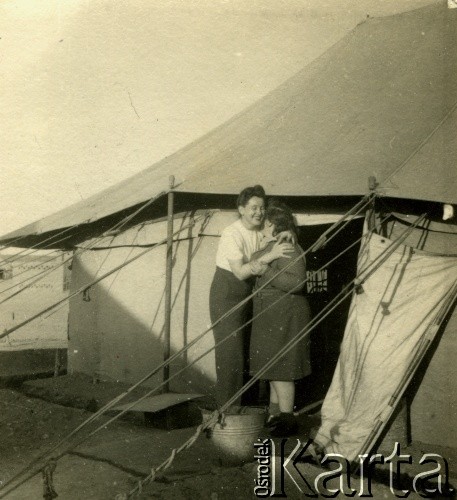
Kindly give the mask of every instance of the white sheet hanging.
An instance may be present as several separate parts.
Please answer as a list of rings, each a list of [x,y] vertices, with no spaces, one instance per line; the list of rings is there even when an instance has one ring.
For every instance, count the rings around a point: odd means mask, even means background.
[[[353,296],[340,356],[331,385],[322,408],[322,423],[315,440],[331,453],[339,453],[351,461],[357,458],[378,417],[385,411],[391,398],[414,356],[415,348],[457,277],[457,258],[435,256],[401,245],[363,284],[363,292]],[[359,254],[358,271],[359,276],[393,242],[374,233]]]

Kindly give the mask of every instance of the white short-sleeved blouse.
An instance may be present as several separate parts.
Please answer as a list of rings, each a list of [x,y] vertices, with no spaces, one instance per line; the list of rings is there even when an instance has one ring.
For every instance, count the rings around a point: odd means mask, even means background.
[[[243,224],[239,218],[238,220],[231,224],[222,231],[220,240],[216,256],[216,265],[221,268],[226,270],[231,271],[229,260],[238,260],[242,259],[242,263],[248,263],[253,253],[260,250],[263,237],[261,232],[257,230],[248,230]]]

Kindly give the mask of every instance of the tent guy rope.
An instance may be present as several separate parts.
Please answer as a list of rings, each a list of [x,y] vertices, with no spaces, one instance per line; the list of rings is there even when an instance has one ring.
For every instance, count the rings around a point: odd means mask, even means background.
[[[212,330],[213,326],[235,311],[240,304],[237,305],[219,319],[212,325],[181,350],[173,355],[166,361],[161,364],[132,386],[126,391],[115,398],[80,425],[50,450],[43,455],[37,458],[28,466],[27,470],[22,471],[8,481],[4,486],[5,487],[26,472],[31,467],[61,446],[67,440],[78,432],[84,427],[96,419],[111,408],[117,403],[160,370],[166,363],[170,363],[175,359],[182,354],[183,351],[189,349],[205,335]],[[341,224],[347,224],[346,217],[354,217],[370,203],[372,202],[373,195],[367,195],[337,221],[321,235],[320,240]],[[120,413],[106,424],[94,431],[94,433],[100,430],[110,423],[118,418],[132,407],[133,405]],[[317,244],[313,244],[301,255],[296,259],[301,258],[314,248]],[[188,366],[190,366],[210,352],[215,348],[209,350]],[[292,263],[279,271],[277,275],[285,272]],[[155,388],[146,395],[147,397],[163,385]],[[330,235],[327,241],[329,241],[338,233],[336,232]],[[187,368],[186,367],[170,378],[170,380]],[[86,285],[77,292],[81,293],[88,286]],[[252,297],[257,293],[263,288],[260,288],[250,296]],[[89,439],[92,433],[82,440]],[[117,271],[117,267],[110,272],[112,273]],[[0,490],[0,499],[4,493]],[[264,285],[265,287],[275,276]],[[187,226],[181,229],[179,230],[187,229]],[[135,404],[143,399],[135,401]],[[102,277],[97,281],[101,281]],[[78,443],[77,446],[82,443]],[[37,473],[36,471],[33,475]]]
[[[193,443],[202,431],[213,425],[217,415],[221,415],[225,411],[247,390],[259,380],[263,374],[275,364],[284,355],[299,342],[312,332],[316,327],[348,297],[352,294],[355,288],[360,282],[365,280],[380,268],[381,263],[388,259],[392,254],[402,243],[412,231],[415,228],[411,227],[404,231],[404,233],[388,247],[372,262],[360,273],[364,278],[355,278],[307,325],[292,339],[284,346],[280,349],[276,355],[270,360],[238,391],[218,410],[214,411],[207,422],[203,422],[191,439]],[[151,473],[138,483],[126,496],[121,495],[117,497],[120,500],[132,498],[134,494],[140,491],[142,486],[152,481],[156,478],[158,472],[164,470],[169,467],[177,454],[189,446],[184,446],[176,449],[173,449],[168,459],[155,468],[151,469]],[[420,219],[421,220],[426,216],[423,214]],[[220,344],[229,337],[226,337]]]
[[[68,235],[65,237],[48,244],[48,245],[38,247],[38,246],[59,236],[79,226],[76,225],[68,228],[44,240],[43,241],[21,251],[0,262],[0,266],[7,264],[11,264],[16,261],[25,257],[27,257],[41,250],[44,250],[48,248],[56,243],[63,241],[71,237],[73,235]],[[27,251],[34,249],[32,252],[27,253]]]
[[[53,457],[52,460],[57,460],[64,456],[71,449],[76,447],[112,423],[143,399],[159,389],[167,382],[180,374],[214,349],[215,347],[211,348],[194,360],[187,366],[175,373],[168,381],[164,381],[135,402],[87,435],[81,440],[57,456]],[[338,296],[323,310],[321,311],[320,316],[316,316],[307,327],[310,330],[303,331],[298,334],[306,335],[314,328],[343,301],[352,293],[351,282],[339,295],[343,294],[347,289],[346,293],[338,302],[334,303],[338,297]],[[39,457],[35,460],[24,470],[19,473],[13,478],[5,484],[4,488],[13,481],[25,473],[38,462],[42,460],[59,446],[60,446],[61,442],[57,446],[47,453],[43,457]],[[400,245],[401,243],[414,228],[415,227],[410,227],[389,247],[385,251],[386,254],[390,248]],[[11,488],[15,489],[32,477],[38,473],[41,469],[38,469],[24,478],[17,484]],[[287,346],[280,351],[281,355],[302,339],[298,338],[294,343],[290,342]],[[252,381],[243,387],[242,392],[248,389],[256,381]],[[116,400],[116,402],[122,399],[123,395],[120,395]],[[161,466],[165,466],[170,461],[166,460]],[[0,497],[1,499],[4,495],[3,491],[0,491]],[[237,393],[230,401],[234,400],[238,397]],[[109,403],[111,408],[115,403]],[[218,344],[222,344],[227,338],[222,341]],[[76,430],[70,434],[75,435]],[[200,433],[203,428],[206,428],[204,423]],[[228,407],[226,403],[223,408]],[[80,427],[86,424],[82,423]],[[7,494],[11,489],[5,492]],[[133,386],[128,390],[132,390]],[[185,445],[182,449],[186,449]],[[268,366],[263,369],[268,369]],[[377,262],[375,261],[372,265],[373,265]],[[356,282],[356,279],[352,281]]]
[[[165,193],[161,192],[155,197],[149,200],[133,213],[122,219],[113,226],[95,238],[90,243],[87,247],[79,250],[79,255],[81,255],[87,251],[93,249],[99,241],[103,239],[113,231],[119,230],[123,227],[137,215],[145,209],[159,197]],[[22,281],[22,283],[14,285],[5,290],[1,290],[0,295],[10,289],[25,283],[33,278],[37,278],[37,279],[29,283],[24,287],[6,298],[0,302],[0,305],[21,293],[22,292],[41,280],[51,273],[63,266],[74,258],[72,255],[71,257],[58,264],[58,265],[50,269],[45,270]]]
[[[13,327],[6,330],[0,334],[0,339],[5,337],[17,330],[63,303],[80,294],[85,292],[88,289],[125,266],[138,259],[158,246],[166,242],[166,238],[136,255],[135,257],[105,273],[95,280],[83,286],[68,296],[58,301]],[[185,229],[194,225],[196,221],[194,220],[192,223],[175,232],[173,235],[178,234]]]
[[[107,422],[97,428],[79,442],[72,446],[72,448],[79,446],[83,442],[88,439],[101,430],[107,427],[111,423],[116,420],[139,402],[160,388],[165,382],[154,388],[141,398],[112,418]],[[133,386],[125,393],[116,398],[102,409],[81,425],[67,437],[67,439],[74,434],[84,426],[97,418],[102,412],[107,410],[107,406],[110,408],[119,401],[128,393],[140,384],[138,383]],[[174,378],[205,356],[215,348],[213,347],[204,353],[188,365],[173,375],[169,380]],[[38,461],[42,460],[46,457],[39,457],[29,466],[31,467]],[[27,471],[23,471],[16,476],[17,477],[11,479],[7,484],[19,477]],[[53,458],[59,459],[69,451],[66,450],[58,456]],[[46,454],[52,453],[56,448],[60,446],[65,439]],[[19,483],[21,484],[29,479],[29,476]],[[316,322],[320,319],[317,317],[312,321]],[[33,473],[31,477],[40,471],[38,470]],[[413,228],[408,228],[407,232],[411,231]],[[333,307],[336,307],[341,303],[339,302]],[[278,273],[279,274],[284,271],[285,268]],[[324,309],[322,313],[323,315],[326,311]],[[2,496],[3,492],[0,492],[0,497]],[[313,327],[317,326],[317,322]],[[346,296],[341,301],[345,300]],[[330,304],[326,309],[332,305]],[[220,344],[224,342],[225,338]],[[327,313],[330,314],[331,311]]]
[[[59,250],[55,251],[59,253],[49,259],[42,262],[38,264],[32,265],[28,267],[22,271],[13,275],[16,278],[31,271],[32,270],[37,269],[43,266],[60,258],[62,258],[63,252]],[[34,277],[34,276],[22,280],[24,281],[13,285],[5,289],[1,290],[0,295],[11,289],[21,285]]]

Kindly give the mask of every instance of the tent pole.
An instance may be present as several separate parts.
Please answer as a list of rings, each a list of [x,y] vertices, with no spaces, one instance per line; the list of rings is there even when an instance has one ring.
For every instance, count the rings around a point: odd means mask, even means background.
[[[372,202],[367,210],[367,214],[366,219],[368,227],[368,230],[372,231],[376,225],[376,221],[375,204],[374,198],[373,197]],[[368,185],[369,189],[372,194],[376,194],[376,189],[378,185],[375,176],[370,176],[368,180]]]
[[[174,176],[170,176],[169,179],[168,206],[167,219],[167,238],[166,261],[166,272],[165,295],[165,311],[164,334],[164,361],[167,362],[170,357],[171,349],[171,309],[172,275],[173,241],[173,226],[174,194],[173,189],[175,180]],[[165,383],[164,388],[164,392],[169,392],[169,385],[168,380],[170,376],[170,371],[169,364],[165,364],[163,372],[163,375]]]

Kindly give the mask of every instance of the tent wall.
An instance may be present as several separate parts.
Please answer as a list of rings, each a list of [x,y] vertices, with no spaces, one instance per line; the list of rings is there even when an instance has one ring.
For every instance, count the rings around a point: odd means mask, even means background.
[[[73,299],[70,318],[70,345],[69,370],[87,373],[96,378],[135,382],[163,360],[163,307],[165,247],[161,245],[112,276],[93,287],[89,293],[91,301],[86,301],[80,296]],[[209,322],[207,289],[213,274],[207,263],[214,262],[216,239],[204,236],[193,262],[190,256],[194,246],[198,244],[198,239],[180,241],[175,248],[173,273],[171,343],[172,354],[181,348],[188,332],[197,333],[203,331]],[[75,260],[75,271],[81,277],[77,281],[86,283],[97,275],[115,267],[144,249],[118,248],[115,249],[86,252]],[[203,378],[206,386],[214,381],[213,359],[209,356],[200,365],[196,377],[193,370],[187,378],[192,382]],[[209,346],[212,341],[210,333],[198,347]],[[149,381],[150,386],[162,379],[160,373]],[[188,353],[190,361],[195,354],[195,350]],[[171,366],[171,375],[177,370],[176,366]],[[172,384],[172,389],[177,389],[176,384]],[[206,267],[209,272],[201,273]]]
[[[80,295],[71,300],[70,314],[69,367],[70,371],[82,372],[101,379],[107,378],[133,383],[162,361],[163,353],[164,294],[165,276],[165,245],[160,245],[126,267],[92,287],[86,295],[86,300]],[[223,228],[236,219],[237,215],[234,210],[214,212],[209,219],[200,219],[192,229],[186,229],[177,237],[174,245],[171,340],[172,354],[206,330],[210,322],[208,302],[209,290],[215,267],[215,257],[220,234]],[[166,234],[166,222],[162,221],[132,228],[113,237],[103,239],[97,242],[98,250],[87,250],[83,247],[76,253],[73,265],[73,290],[77,290],[111,269],[145,250],[144,246],[160,242]],[[193,367],[171,383],[172,390],[203,390],[210,393],[215,381],[214,354],[210,353]],[[181,358],[171,365],[171,375],[214,344],[211,331]],[[340,214],[315,215],[302,213],[296,215],[299,224],[328,224],[338,219]],[[176,217],[175,230],[190,223],[189,214]],[[149,381],[150,386],[161,380],[161,373]]]
[[[162,362],[164,309],[163,298],[165,279],[165,245],[160,245],[118,272],[91,288],[84,301],[81,295],[72,299],[70,309],[69,370],[90,374],[95,378],[134,382]],[[172,354],[207,329],[210,322],[208,307],[209,289],[213,274],[218,235],[237,216],[234,211],[215,212],[203,227],[200,222],[190,231],[186,230],[174,244],[171,341]],[[457,323],[455,314],[444,330],[429,364],[422,367],[411,408],[412,432],[413,439],[429,443],[457,446],[453,425],[457,400],[453,385],[456,373],[452,368],[457,349],[455,332]],[[94,250],[81,249],[76,254],[73,265],[72,286],[74,290],[89,283],[96,277],[144,251],[146,247],[163,239],[165,228],[165,222],[156,222],[130,229],[112,238],[100,240],[97,244],[104,249]],[[210,353],[171,383],[171,390],[212,393],[215,381],[214,354]],[[407,242],[426,251],[452,248],[452,235],[433,230],[442,226],[433,225],[426,230],[416,230]],[[171,365],[171,376],[213,345],[212,333],[208,333],[200,342]],[[298,218],[302,224],[330,223],[332,217],[307,216],[302,214]],[[389,225],[386,229],[393,240],[406,228],[401,222]],[[188,216],[178,216],[175,221],[175,229],[187,224]],[[161,382],[163,374],[159,373],[147,383],[151,386]],[[452,232],[452,226],[446,225],[447,230]]]
[[[457,310],[454,310],[443,326],[427,358],[421,367],[413,383],[411,396],[412,400],[410,411],[411,423],[411,434],[413,439],[422,442],[457,447],[457,433],[455,427],[455,423],[457,419],[457,393],[455,389],[455,382],[457,378],[457,368],[455,362],[457,355]],[[433,222],[423,229],[418,229],[413,232],[406,242],[413,247],[429,252],[445,254],[457,254],[457,228],[455,224]],[[388,225],[388,233],[391,238],[396,238],[405,228],[407,223],[412,222],[403,216],[403,220],[398,220]]]
[[[91,288],[84,302],[82,295],[72,299],[70,321],[70,344],[69,369],[91,375],[97,378],[105,378],[128,382],[135,382],[163,360],[163,343],[165,264],[165,245],[160,245],[113,275]],[[214,269],[215,256],[218,239],[212,236],[195,236],[175,243],[173,265],[171,344],[172,354],[205,330],[210,323],[208,308],[208,292]],[[110,249],[86,251],[75,257],[73,282],[75,289],[89,282],[94,278],[144,251],[142,247],[119,247]],[[215,380],[214,359],[211,353],[185,374],[183,378],[171,383],[171,390],[202,390],[209,391]],[[204,350],[212,346],[212,336],[209,332],[183,359],[177,360],[171,367],[171,376],[186,363],[191,361]],[[154,224],[142,228],[144,242],[157,240],[157,229]],[[163,379],[160,372],[147,383],[152,386]],[[118,238],[126,238],[125,234]]]

